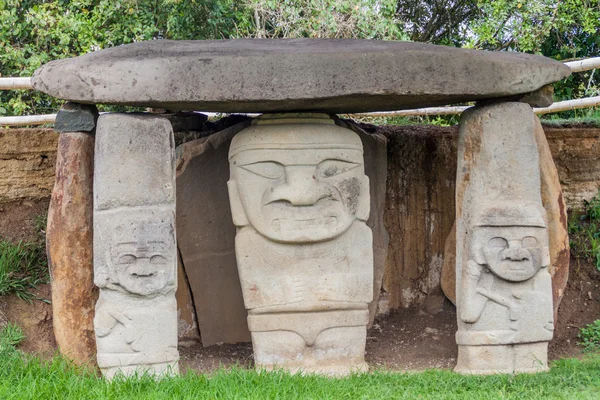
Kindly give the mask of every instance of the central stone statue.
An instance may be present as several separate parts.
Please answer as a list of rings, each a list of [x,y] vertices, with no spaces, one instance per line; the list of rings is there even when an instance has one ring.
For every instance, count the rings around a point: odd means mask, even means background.
[[[332,375],[343,375],[355,370],[367,370],[364,356],[368,318],[368,304],[373,298],[373,264],[372,233],[365,223],[369,215],[369,182],[364,170],[362,139],[353,131],[340,127],[326,114],[273,114],[256,118],[252,125],[234,137],[229,153],[231,179],[228,184],[233,221],[237,227],[236,242],[236,258],[252,340],[256,367],[270,369],[282,367],[291,371],[317,372]]]

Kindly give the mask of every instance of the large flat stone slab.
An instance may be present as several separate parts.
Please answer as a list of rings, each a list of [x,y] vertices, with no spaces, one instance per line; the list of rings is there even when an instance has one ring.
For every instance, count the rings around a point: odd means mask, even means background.
[[[334,113],[380,111],[455,103],[483,99],[512,96],[531,92],[568,76],[571,70],[560,62],[539,56],[521,53],[491,52],[406,42],[341,39],[237,39],[212,41],[176,41],[160,40],[137,43],[94,52],[75,58],[52,61],[36,71],[32,79],[34,88],[58,98],[85,103],[100,103],[225,112],[321,111]]]

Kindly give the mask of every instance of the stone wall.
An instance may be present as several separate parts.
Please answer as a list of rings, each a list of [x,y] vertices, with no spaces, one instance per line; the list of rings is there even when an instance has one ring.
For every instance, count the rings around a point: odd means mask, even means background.
[[[40,199],[49,198],[54,184],[56,153],[58,142],[58,134],[54,133],[52,129],[10,129],[0,128],[0,203],[25,199]]]
[[[405,307],[421,303],[427,295],[439,290],[439,276],[443,259],[444,243],[454,219],[454,183],[456,171],[456,151],[457,127],[412,126],[382,127],[364,126],[370,133],[377,132],[388,137],[388,171],[386,207],[384,222],[390,236],[389,254],[385,274],[383,287],[391,308]],[[0,203],[24,199],[49,198],[53,184],[58,134],[53,133],[51,129],[0,129]],[[558,170],[566,201],[569,209],[580,208],[584,199],[589,199],[597,193],[600,183],[600,128],[587,127],[567,128],[544,128]]]

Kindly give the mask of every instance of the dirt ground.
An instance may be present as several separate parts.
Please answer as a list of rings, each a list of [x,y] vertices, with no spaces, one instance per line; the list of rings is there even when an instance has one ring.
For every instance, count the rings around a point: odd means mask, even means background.
[[[392,370],[421,370],[429,368],[452,368],[456,362],[457,348],[453,338],[456,328],[456,315],[454,306],[438,293],[429,297],[422,306],[408,309],[396,310],[387,315],[379,316],[367,335],[366,360],[372,368],[384,368]],[[600,318],[600,273],[590,261],[572,259],[568,286],[561,304],[554,339],[550,342],[549,355],[551,359],[581,356],[581,349],[577,344],[577,335],[580,328]],[[5,319],[22,325],[28,338],[21,346],[24,351],[51,354],[55,351],[56,347],[52,332],[52,312],[50,304],[34,299],[31,305],[13,296],[0,297],[0,324]],[[182,370],[192,369],[204,372],[213,371],[219,367],[237,365],[252,366],[252,348],[250,343],[216,345],[206,348],[195,342],[181,342],[180,348]],[[46,213],[48,201],[12,203],[0,205],[0,236],[14,240],[35,240],[36,234],[34,223],[35,217]],[[50,285],[43,285],[35,293],[40,299],[50,299]]]

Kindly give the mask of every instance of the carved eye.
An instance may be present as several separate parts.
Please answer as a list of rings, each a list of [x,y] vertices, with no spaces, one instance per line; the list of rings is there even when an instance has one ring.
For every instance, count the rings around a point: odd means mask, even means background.
[[[274,162],[257,162],[259,163],[250,164],[240,167],[245,170],[265,178],[272,179],[276,179],[281,178],[284,174],[284,168],[281,164]]]
[[[130,254],[126,254],[119,257],[119,264],[132,264],[136,262],[137,261],[137,257],[134,255]]]
[[[361,164],[339,160],[323,160],[317,167],[317,175],[321,178],[327,178],[332,177],[339,174],[344,173],[359,166]]]
[[[504,238],[496,237],[494,238],[492,238],[488,243],[489,246],[491,247],[504,248],[508,248],[508,243]]]
[[[153,264],[166,264],[167,261],[166,260],[163,256],[157,255],[155,255],[150,258],[150,263]]]
[[[522,247],[533,248],[538,247],[538,240],[534,237],[529,236],[522,239]]]

